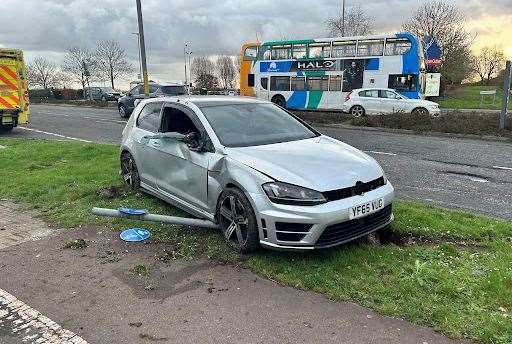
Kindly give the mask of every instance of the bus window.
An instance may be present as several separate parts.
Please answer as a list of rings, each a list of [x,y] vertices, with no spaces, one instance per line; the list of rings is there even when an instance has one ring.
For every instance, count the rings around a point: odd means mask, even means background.
[[[255,60],[258,54],[257,47],[247,47],[244,52],[244,60]]]
[[[330,44],[328,43],[312,43],[310,44],[309,45],[309,58],[319,58],[330,57]]]
[[[409,51],[411,47],[411,43],[408,39],[404,38],[388,38],[386,41],[385,55],[388,56],[398,55],[402,55]]]
[[[290,58],[290,46],[273,46],[271,52],[271,57],[273,60],[288,59]]]
[[[258,60],[271,60],[271,47],[269,46],[260,46],[258,50],[257,59]]]
[[[360,56],[381,56],[383,55],[384,47],[384,41],[382,40],[370,40],[366,41],[358,41],[357,55]]]
[[[271,77],[270,88],[271,91],[289,91],[290,89],[290,77],[286,76],[281,76],[277,77]]]
[[[356,52],[356,41],[346,41],[344,42],[333,42],[332,51],[332,57],[354,57]]]
[[[328,78],[327,76],[323,76],[321,77],[307,77],[307,82],[308,90],[313,91],[327,91],[328,89]]]
[[[292,49],[293,53],[292,55],[294,59],[299,59],[306,58],[307,56],[307,52],[306,45],[304,44],[294,44]]]
[[[342,89],[342,85],[343,77],[340,75],[333,75],[329,76],[329,91],[341,91]]]
[[[306,90],[306,86],[305,77],[292,77],[291,80],[291,89],[292,91],[301,90]]]
[[[268,77],[262,77],[260,80],[261,87],[266,90],[268,90]]]
[[[399,75],[391,74],[393,75],[389,75],[388,84],[388,88],[393,89],[400,91],[415,91],[416,89],[416,75],[410,74]]]

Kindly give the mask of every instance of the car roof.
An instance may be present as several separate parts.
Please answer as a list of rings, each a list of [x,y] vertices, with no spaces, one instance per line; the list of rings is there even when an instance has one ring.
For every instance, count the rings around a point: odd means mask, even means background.
[[[374,87],[376,88],[364,88],[354,89],[353,92],[357,92],[371,90],[380,90],[391,91],[397,93],[398,93],[395,89],[385,88],[380,88]]]
[[[220,106],[225,105],[248,104],[258,104],[270,103],[267,101],[251,97],[235,96],[193,96],[185,95],[183,96],[174,96],[154,98],[149,99],[144,101],[149,102],[161,101],[168,102],[172,102],[174,103],[182,101],[185,103],[191,103],[199,107]]]

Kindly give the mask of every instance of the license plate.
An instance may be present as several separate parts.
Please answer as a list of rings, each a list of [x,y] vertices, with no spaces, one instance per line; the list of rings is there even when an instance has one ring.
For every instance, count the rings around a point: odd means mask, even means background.
[[[365,203],[352,207],[349,211],[349,218],[351,219],[355,219],[363,217],[376,212],[384,208],[384,199],[383,198],[375,200]]]

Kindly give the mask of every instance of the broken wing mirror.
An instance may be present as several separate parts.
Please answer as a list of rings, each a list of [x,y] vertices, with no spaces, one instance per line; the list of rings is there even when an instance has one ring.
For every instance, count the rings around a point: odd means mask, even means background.
[[[200,152],[204,151],[202,143],[201,145],[200,135],[196,132],[192,132],[184,136],[183,142],[185,142],[190,150],[193,151]]]
[[[152,135],[145,136],[142,138],[144,143],[146,143],[150,141],[151,140],[167,140],[174,141],[185,142],[185,135],[175,132],[167,132],[163,133],[159,133]]]

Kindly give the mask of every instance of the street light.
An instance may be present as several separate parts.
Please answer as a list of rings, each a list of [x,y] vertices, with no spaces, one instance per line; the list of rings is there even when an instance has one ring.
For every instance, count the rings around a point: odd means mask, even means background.
[[[187,56],[189,53],[188,51],[187,53],[187,48],[188,48],[190,43],[189,42],[185,42],[184,45],[184,62],[185,80],[185,84],[188,84],[187,64]]]
[[[191,57],[193,53],[192,51],[191,51],[187,53],[188,57],[189,74],[189,82],[190,80],[189,84],[192,84],[192,78],[191,61]]]
[[[132,32],[132,34],[137,36],[138,47],[139,69],[139,74],[138,79],[140,80],[142,77],[142,71],[141,54],[140,41],[140,37],[138,32]]]

